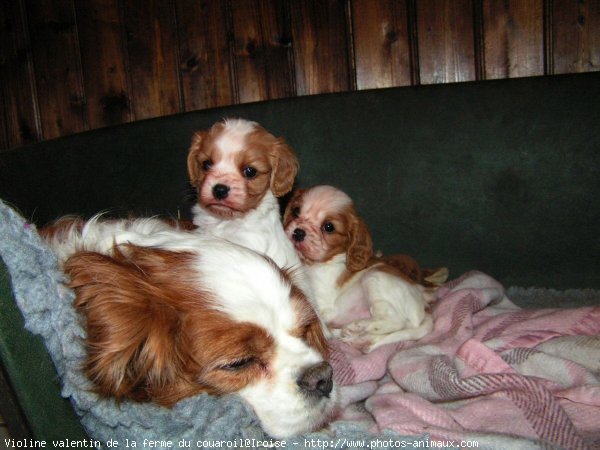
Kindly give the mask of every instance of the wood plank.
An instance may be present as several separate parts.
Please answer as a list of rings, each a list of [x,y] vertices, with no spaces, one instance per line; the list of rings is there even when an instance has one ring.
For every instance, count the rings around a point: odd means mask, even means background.
[[[235,63],[235,69],[238,86],[239,99],[241,103],[294,96],[295,91],[294,73],[292,64],[291,35],[289,12],[286,7],[286,3],[279,0],[236,0],[232,5]]]
[[[48,139],[87,130],[87,122],[79,50],[73,5],[72,1],[56,0],[25,0],[28,19],[36,84],[43,137]]]
[[[473,22],[474,44],[475,66],[475,76],[476,80],[483,80],[485,77],[485,63],[484,44],[483,13],[482,0],[473,0]]]
[[[352,25],[357,86],[358,89],[382,88],[396,86],[411,85],[411,68],[408,21],[406,0],[384,0],[378,1],[352,0]]]
[[[176,35],[175,12],[171,7],[171,3],[166,1],[124,0],[123,7],[127,49],[129,57],[129,66],[131,81],[131,105],[135,120],[172,114],[183,110],[180,100],[178,69],[178,52]]]
[[[518,77],[544,75],[544,55],[543,0],[484,0],[483,5],[485,68],[485,77],[489,79]]]
[[[578,1],[580,2],[558,1],[552,2],[552,49],[553,69],[554,73],[574,73],[600,70],[600,0]]]
[[[473,14],[473,6],[471,0],[420,0],[416,2],[420,76],[421,83],[428,84],[467,81],[474,80],[476,76],[475,63]]]
[[[345,1],[339,0],[303,0],[301,1],[291,1],[292,38],[294,57],[297,95],[304,95],[348,91],[353,89],[349,57],[350,49],[348,38]]]
[[[75,6],[81,55],[83,78],[87,102],[86,106],[90,127],[95,128],[129,122],[131,118],[128,78],[126,70],[127,57],[123,40],[123,27],[118,0],[75,0]]]
[[[35,88],[30,44],[24,21],[24,14],[22,1],[11,1],[4,4],[3,8],[0,8],[0,93],[3,119],[0,129],[0,149],[16,147],[38,141],[41,137],[41,129],[37,115],[37,98],[34,94]]]
[[[185,111],[189,111],[232,104],[236,102],[236,90],[230,51],[230,36],[227,2],[217,1],[176,0],[180,61],[180,72]]]

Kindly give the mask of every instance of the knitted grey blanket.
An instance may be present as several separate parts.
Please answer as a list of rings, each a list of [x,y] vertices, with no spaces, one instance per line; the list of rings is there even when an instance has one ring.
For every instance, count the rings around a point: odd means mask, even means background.
[[[102,398],[91,392],[91,384],[81,370],[85,356],[83,341],[85,334],[80,318],[72,306],[74,293],[63,286],[64,276],[59,270],[54,255],[39,236],[36,229],[0,199],[0,256],[8,268],[12,283],[14,296],[24,318],[26,327],[29,331],[42,337],[62,382],[62,395],[70,400],[89,436],[104,448],[110,440],[119,440],[121,449],[126,442],[136,442],[138,448],[144,448],[144,439],[162,442],[157,448],[197,448],[214,447],[237,448],[241,447],[258,448],[274,446],[276,442],[266,436],[251,408],[236,396],[215,397],[203,394],[183,400],[171,409],[126,401],[119,404],[110,399]],[[356,422],[335,422],[327,430],[288,439],[278,444],[293,449],[336,447],[340,449],[361,447],[370,448],[377,439],[377,448],[423,448],[425,438],[405,437],[389,432],[377,435],[371,434]]]

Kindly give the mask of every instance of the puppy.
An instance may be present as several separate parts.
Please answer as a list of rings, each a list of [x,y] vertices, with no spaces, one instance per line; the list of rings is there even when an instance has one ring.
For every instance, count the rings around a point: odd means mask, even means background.
[[[286,268],[301,266],[292,244],[288,240],[283,230],[279,205],[277,199],[291,191],[298,168],[298,162],[292,150],[282,138],[277,138],[256,123],[242,119],[226,119],[213,125],[209,130],[196,132],[192,140],[187,162],[190,183],[197,189],[198,202],[193,208],[193,221],[199,232],[213,235],[252,249],[273,259],[278,266]]]
[[[103,221],[97,218],[88,222],[77,220],[65,221],[43,233],[56,254],[76,293],[75,307],[86,319],[88,356],[84,368],[99,394],[120,400],[151,401],[169,407],[184,398],[204,392],[217,395],[235,393],[247,401],[253,408],[267,433],[274,437],[281,438],[318,429],[328,422],[336,410],[337,389],[332,379],[332,369],[327,361],[328,349],[319,321],[311,305],[295,283],[294,272],[282,270],[269,259],[249,249],[223,240],[174,229],[170,225],[155,219]]]
[[[432,328],[432,319],[427,310],[428,297],[425,284],[433,284],[424,277],[428,277],[438,283],[447,276],[447,269],[424,273],[413,259],[405,255],[385,259],[375,257],[372,248],[372,238],[364,222],[359,216],[350,197],[332,186],[318,186],[307,190],[298,190],[289,202],[284,217],[284,225],[287,236],[294,245],[305,266],[306,273],[312,286],[315,303],[322,318],[336,336],[362,349],[371,350],[383,344],[405,340],[414,340],[425,336]]]

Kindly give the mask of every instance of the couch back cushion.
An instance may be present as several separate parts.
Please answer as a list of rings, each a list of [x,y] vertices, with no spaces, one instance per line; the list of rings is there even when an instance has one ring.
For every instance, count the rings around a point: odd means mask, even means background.
[[[186,157],[192,131],[207,128],[222,117],[242,117],[257,121],[275,134],[286,138],[301,160],[297,186],[332,184],[348,192],[371,228],[376,248],[388,253],[410,253],[425,266],[449,266],[453,277],[471,269],[483,270],[507,284],[555,287],[600,287],[599,237],[600,205],[596,198],[600,188],[600,72],[583,74],[386,89],[305,97],[227,107],[176,115],[97,130],[0,153],[0,197],[15,204],[27,217],[40,224],[67,213],[90,215],[103,210],[116,213],[165,214],[187,217],[195,197],[186,180]]]

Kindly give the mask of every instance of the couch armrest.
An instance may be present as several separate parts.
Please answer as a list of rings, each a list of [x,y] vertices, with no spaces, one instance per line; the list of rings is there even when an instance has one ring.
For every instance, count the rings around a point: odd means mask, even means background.
[[[87,439],[87,435],[78,420],[69,401],[61,396],[60,381],[49,356],[40,337],[30,333],[25,329],[23,319],[13,297],[10,274],[0,258],[0,364],[4,374],[0,379],[0,390],[4,395],[0,403],[1,413],[5,419],[14,438],[28,437],[40,440],[80,440]]]

